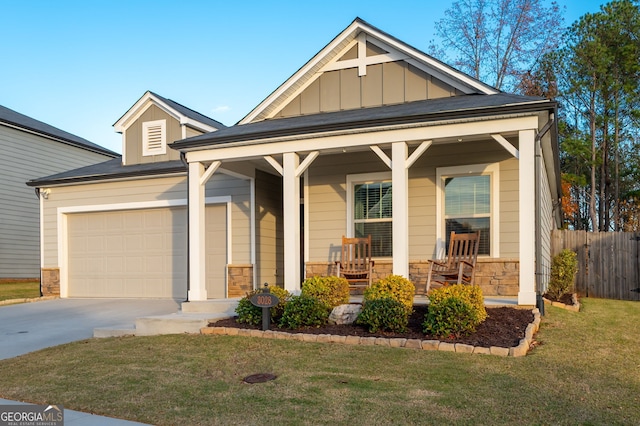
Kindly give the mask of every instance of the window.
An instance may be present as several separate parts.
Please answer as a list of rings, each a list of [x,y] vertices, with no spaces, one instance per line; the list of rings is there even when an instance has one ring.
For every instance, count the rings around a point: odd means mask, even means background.
[[[372,236],[372,257],[392,257],[392,185],[390,179],[378,179],[382,177],[387,177],[388,173],[381,174],[348,176],[349,202],[351,209],[349,234],[358,237]],[[361,178],[368,176],[377,179],[365,180]]]
[[[145,122],[142,124],[143,140],[143,156],[148,156],[166,154],[166,120],[158,120],[154,121]]]
[[[451,232],[462,233],[481,231],[479,254],[498,257],[497,240],[497,223],[496,219],[498,190],[497,191],[498,173],[498,165],[475,165],[473,166],[451,167],[437,169],[439,187],[438,210],[440,214],[439,223],[440,250],[445,253],[448,247]]]

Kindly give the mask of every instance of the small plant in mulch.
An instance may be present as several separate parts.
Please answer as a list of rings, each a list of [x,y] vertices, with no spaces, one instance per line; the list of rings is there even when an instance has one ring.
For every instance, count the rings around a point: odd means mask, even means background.
[[[578,269],[577,254],[569,249],[564,249],[552,259],[551,274],[548,288],[544,297],[551,301],[555,301],[570,305],[575,304],[574,287],[574,280]]]

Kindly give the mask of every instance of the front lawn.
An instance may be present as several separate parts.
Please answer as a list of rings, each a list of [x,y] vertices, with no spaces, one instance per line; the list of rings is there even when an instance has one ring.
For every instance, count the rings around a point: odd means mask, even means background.
[[[61,346],[0,362],[0,397],[44,404],[62,404],[66,408],[161,425],[190,424],[351,424],[358,425],[381,424],[640,424],[640,335],[637,331],[640,320],[640,304],[633,302],[583,299],[583,311],[576,313],[549,306],[537,337],[538,345],[526,357],[514,358],[368,346],[352,346],[240,337],[188,335],[94,339]],[[244,384],[241,379],[255,373],[274,373],[278,379],[260,384]]]
[[[0,301],[17,299],[34,298],[40,297],[40,283],[37,281],[21,281],[0,281]]]

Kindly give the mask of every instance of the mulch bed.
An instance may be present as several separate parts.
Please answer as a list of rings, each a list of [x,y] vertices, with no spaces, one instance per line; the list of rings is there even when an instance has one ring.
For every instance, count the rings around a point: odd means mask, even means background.
[[[381,332],[375,333],[369,333],[364,327],[356,325],[327,325],[320,327],[307,327],[295,330],[279,329],[275,324],[271,329],[293,333],[348,335],[364,337],[377,337],[417,339],[426,340],[439,340],[450,343],[460,343],[484,347],[496,346],[501,347],[513,347],[518,345],[521,339],[525,337],[526,328],[534,319],[534,315],[530,310],[505,307],[487,308],[488,318],[478,327],[476,332],[466,337],[441,339],[424,333],[421,329],[427,309],[426,305],[415,305],[413,314],[409,318],[408,332],[404,333]],[[237,322],[235,317],[218,321],[208,325],[218,327],[231,327],[247,329],[261,329],[261,326],[254,326]]]

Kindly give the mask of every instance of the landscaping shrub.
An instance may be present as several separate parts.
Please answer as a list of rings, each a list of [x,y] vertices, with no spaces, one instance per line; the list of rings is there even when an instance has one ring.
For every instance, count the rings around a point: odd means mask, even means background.
[[[375,299],[387,298],[391,298],[401,303],[405,308],[409,315],[413,309],[413,301],[415,293],[415,285],[409,280],[401,276],[395,275],[389,275],[388,277],[374,282],[370,288],[365,289],[364,294],[364,304]]]
[[[577,254],[569,249],[564,249],[557,255],[553,257],[552,261],[549,285],[547,293],[552,299],[557,300],[561,298],[564,294],[573,293],[574,289],[574,279],[578,269]]]
[[[314,297],[326,304],[331,309],[340,305],[349,303],[349,284],[346,278],[334,276],[315,276],[306,279],[302,284],[301,293],[308,296]]]
[[[451,336],[460,337],[475,332],[477,326],[483,322],[487,316],[482,292],[479,286],[471,285],[457,284],[436,289],[430,292],[429,297],[430,302],[423,326],[424,332],[440,337],[447,337]]]
[[[285,308],[279,323],[280,327],[292,329],[296,329],[305,326],[322,326],[326,323],[330,313],[330,310],[326,304],[318,299],[310,296],[301,294],[300,296],[294,296],[286,303]]]
[[[405,332],[407,328],[409,315],[404,305],[400,302],[392,298],[386,297],[370,300],[363,305],[363,309],[356,321],[357,324],[367,326],[370,332],[374,333],[380,330],[398,332]]]
[[[262,289],[256,289],[246,295],[245,297],[241,298],[235,311],[238,316],[237,322],[246,323],[254,325],[258,325],[262,324],[262,308],[256,306],[251,303],[250,298],[257,293],[262,293]],[[272,323],[278,322],[284,311],[287,301],[291,296],[290,292],[280,287],[274,286],[269,288],[270,292],[280,299],[278,304],[270,309]]]

